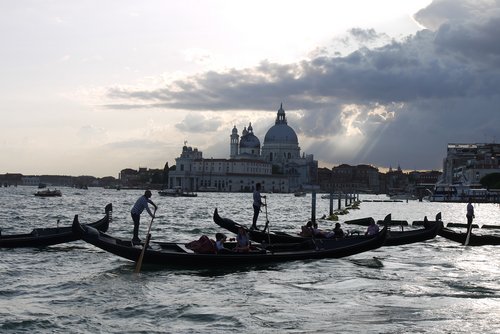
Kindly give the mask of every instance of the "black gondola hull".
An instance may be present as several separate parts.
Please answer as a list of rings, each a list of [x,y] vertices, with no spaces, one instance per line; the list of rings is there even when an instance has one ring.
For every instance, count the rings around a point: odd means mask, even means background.
[[[44,247],[78,240],[79,236],[73,233],[72,226],[63,226],[65,227],[45,228],[35,228],[31,233],[11,235],[0,235],[0,248],[11,248],[34,247]],[[105,216],[101,219],[89,225],[101,231],[107,231],[109,227],[109,224],[112,218],[112,205],[108,204],[105,208]]]
[[[479,235],[471,233],[468,245],[471,246],[497,245],[500,245],[500,235]],[[447,228],[440,229],[439,235],[449,240],[464,244],[466,239],[466,233],[456,232],[452,230]]]
[[[251,230],[237,223],[230,219],[220,217],[216,208],[213,215],[213,219],[216,224],[225,229],[236,234],[238,231],[239,227],[243,227],[247,232],[251,240],[260,243],[296,243],[313,239],[310,237],[303,237],[282,232],[271,231],[269,234],[263,231]],[[429,222],[429,228],[403,231],[389,231],[385,244],[385,246],[394,246],[424,241],[434,239],[443,226],[441,221],[437,221],[433,222]],[[352,236],[349,238],[363,238],[363,236]]]
[[[357,254],[375,249],[382,246],[388,233],[385,227],[381,232],[370,238],[355,240],[347,240],[333,243],[326,241],[314,243],[290,244],[273,245],[267,249],[262,249],[245,253],[232,252],[213,254],[204,254],[196,253],[185,248],[183,244],[162,242],[153,242],[144,253],[143,263],[166,266],[201,268],[213,268],[221,266],[248,265],[257,265],[267,263],[276,263],[288,261],[320,259],[329,258],[340,258]],[[142,246],[135,246],[128,240],[119,239],[98,231],[91,227],[80,224],[76,215],[73,226],[75,233],[80,235],[83,240],[103,250],[132,261],[137,261],[142,250]]]

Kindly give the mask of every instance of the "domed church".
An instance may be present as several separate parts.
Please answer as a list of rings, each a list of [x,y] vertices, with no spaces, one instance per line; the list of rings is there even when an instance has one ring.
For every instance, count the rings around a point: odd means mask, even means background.
[[[184,190],[193,191],[254,191],[256,183],[261,183],[263,192],[292,192],[310,187],[317,182],[317,175],[318,163],[314,160],[313,155],[300,155],[300,149],[297,136],[294,130],[288,125],[285,112],[281,103],[276,118],[275,123],[266,133],[262,147],[259,139],[253,132],[252,123],[244,127],[240,137],[235,125],[232,130],[230,136],[230,159],[204,159],[200,151],[184,145],[182,154],[176,161],[176,170],[169,173],[169,188],[180,187]]]
[[[264,139],[264,144],[262,148],[262,155],[265,160],[275,165],[283,164],[292,159],[300,159],[300,149],[297,136],[295,132],[287,123],[285,112],[281,104],[276,117],[275,125],[270,128],[267,132]]]
[[[291,189],[302,189],[304,185],[313,183],[314,179],[313,175],[317,172],[317,161],[314,160],[312,155],[308,155],[300,156],[300,149],[297,135],[293,129],[288,124],[285,111],[282,104],[281,104],[276,117],[275,123],[267,132],[264,138],[264,142],[261,148],[259,139],[254,135],[251,123],[244,129],[240,139],[235,125],[230,136],[230,159],[260,159],[270,163],[274,174],[288,175]]]

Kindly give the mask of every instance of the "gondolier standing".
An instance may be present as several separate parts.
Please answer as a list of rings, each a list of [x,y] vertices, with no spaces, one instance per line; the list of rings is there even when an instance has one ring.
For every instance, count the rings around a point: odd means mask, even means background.
[[[136,244],[140,243],[141,241],[138,236],[139,229],[140,223],[140,216],[142,212],[146,209],[146,210],[151,217],[154,218],[154,215],[149,208],[148,204],[151,204],[154,208],[155,213],[158,206],[150,199],[152,195],[151,190],[146,190],[144,194],[140,197],[137,200],[132,208],[131,213],[132,219],[134,223],[133,236],[132,242]]]
[[[472,224],[474,217],[475,219],[474,211],[474,207],[473,207],[471,198],[470,197],[468,202],[467,209],[467,215],[466,213],[467,221],[467,226],[468,230],[472,228]]]
[[[256,187],[253,193],[253,208],[254,212],[253,217],[251,229],[257,229],[256,223],[260,212],[261,206],[265,206],[266,204],[262,202],[262,198],[266,198],[265,196],[261,196],[260,192],[261,188],[261,184],[260,183],[256,183]]]

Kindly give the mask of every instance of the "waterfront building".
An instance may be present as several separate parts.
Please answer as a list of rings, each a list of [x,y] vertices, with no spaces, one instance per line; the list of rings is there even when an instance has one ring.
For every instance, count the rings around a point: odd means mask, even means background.
[[[380,182],[381,175],[376,167],[364,164],[353,166],[346,164],[342,164],[331,169],[322,168],[319,174],[321,179],[319,183],[322,191],[340,193],[362,192],[369,193],[379,193],[383,188]]]
[[[186,191],[225,191],[230,192],[253,191],[256,183],[261,183],[263,192],[292,192],[298,189],[312,188],[317,181],[318,162],[314,160],[313,154],[300,156],[300,149],[296,133],[287,123],[286,115],[282,104],[277,113],[275,123],[266,133],[262,147],[259,138],[254,134],[252,124],[244,127],[240,137],[235,125],[231,131],[229,145],[229,159],[219,158],[204,159],[202,153],[196,148],[188,147],[185,141],[181,154],[176,160],[176,170],[169,173],[169,188],[179,187]]]
[[[443,162],[443,172],[440,183],[445,184],[462,183],[474,186],[480,186],[480,181],[482,177],[492,173],[500,173],[500,167],[499,163],[500,155],[500,144],[490,143],[487,144],[483,143],[467,144],[449,143],[447,147],[447,155]]]

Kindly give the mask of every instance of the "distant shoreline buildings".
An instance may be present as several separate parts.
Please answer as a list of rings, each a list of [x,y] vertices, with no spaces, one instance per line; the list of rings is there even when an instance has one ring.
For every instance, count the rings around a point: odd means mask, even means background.
[[[311,154],[301,154],[298,139],[295,132],[287,123],[285,111],[281,105],[278,111],[275,123],[266,133],[262,147],[258,138],[254,135],[251,123],[239,134],[235,125],[229,136],[229,159],[219,158],[203,158],[202,152],[184,144],[180,156],[176,158],[176,165],[171,167],[166,163],[164,169],[150,169],[142,167],[138,169],[127,168],[120,171],[118,178],[108,177],[49,175],[24,175],[17,173],[0,174],[0,186],[15,186],[20,185],[33,186],[46,185],[50,187],[61,186],[80,188],[93,187],[146,189],[180,188],[185,191],[247,192],[254,191],[256,183],[261,183],[264,192],[288,193],[300,190],[305,191],[353,193],[396,194],[407,193],[421,198],[430,194],[436,184],[451,184],[458,183],[467,184],[473,187],[480,187],[480,179],[487,175],[500,172],[500,144],[490,143],[448,143],[447,148],[447,155],[443,160],[443,171],[414,171],[406,173],[401,170],[400,166],[385,173],[370,165],[362,164],[354,166],[343,164],[330,168],[318,168],[318,163]]]

